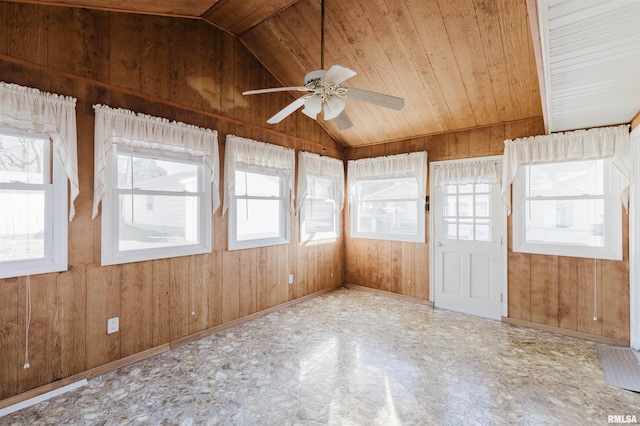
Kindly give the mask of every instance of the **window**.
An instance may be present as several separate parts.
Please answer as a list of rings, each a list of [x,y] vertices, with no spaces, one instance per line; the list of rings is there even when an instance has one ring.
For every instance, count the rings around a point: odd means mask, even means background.
[[[209,130],[157,118],[96,105],[96,173],[94,195],[94,218],[97,214],[98,204],[103,197],[101,248],[103,265],[116,264],[210,252],[212,247],[212,202],[215,210],[217,190],[211,190],[217,186],[217,173],[213,167],[217,162],[217,134]]]
[[[448,185],[443,187],[442,205],[443,233],[445,239],[473,241],[491,241],[492,232],[491,213],[491,187],[487,184],[471,184],[467,185]]]
[[[425,223],[426,152],[353,161],[349,161],[349,191],[351,203],[351,233],[353,237],[417,242],[425,242]]]
[[[236,188],[234,202],[231,207],[231,217],[235,222],[230,228],[231,233],[235,231],[235,235],[230,235],[230,249],[235,249],[260,246],[265,246],[286,243],[286,238],[289,218],[287,206],[288,202],[284,185],[284,177],[275,173],[237,169],[235,173],[236,177]]]
[[[229,208],[228,249],[232,250],[289,243],[290,210],[293,186],[294,152],[290,149],[228,135],[225,150],[225,196],[223,213]]]
[[[201,160],[187,155],[156,153],[134,150],[121,144],[114,148],[114,158],[107,165],[107,171],[118,181],[104,199],[104,210],[108,210],[108,214],[103,214],[103,264],[113,264],[190,254],[205,253],[211,251],[211,212],[206,182],[206,170]]]
[[[340,214],[343,208],[344,189],[344,165],[342,161],[332,158],[306,152],[299,152],[298,198],[298,207],[300,215],[300,241],[307,241],[338,238],[340,234],[339,230],[340,224]]]
[[[582,257],[612,259],[622,259],[621,236],[621,207],[615,196],[605,189],[610,187],[612,165],[608,158],[591,160],[527,165],[520,167],[514,182],[514,251]]]
[[[7,127],[0,127],[0,278],[4,278],[62,271],[67,269],[67,228],[75,213],[73,202],[78,194],[75,105],[77,99],[41,92],[36,89],[0,82],[0,121]],[[67,202],[70,198],[69,211],[67,221]]]
[[[307,185],[309,189],[309,196],[305,199],[300,216],[300,237],[301,241],[319,240],[330,238],[337,238],[339,234],[338,229],[338,212],[336,202],[336,184],[335,180],[318,176],[307,175]]]
[[[66,270],[67,262],[66,179],[63,168],[58,158],[52,154],[51,143],[47,135],[34,135],[3,128],[0,131],[0,271],[0,278]]]

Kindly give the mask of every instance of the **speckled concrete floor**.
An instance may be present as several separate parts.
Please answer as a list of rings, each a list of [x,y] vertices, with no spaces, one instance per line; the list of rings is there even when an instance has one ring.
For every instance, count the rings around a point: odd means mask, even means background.
[[[89,385],[0,419],[0,424],[110,425],[133,424],[311,425],[322,424],[359,425],[534,424],[567,425],[607,424],[609,415],[636,415],[640,420],[640,394],[611,387],[605,384],[594,343],[587,341],[519,327],[359,291],[342,289],[90,380]]]

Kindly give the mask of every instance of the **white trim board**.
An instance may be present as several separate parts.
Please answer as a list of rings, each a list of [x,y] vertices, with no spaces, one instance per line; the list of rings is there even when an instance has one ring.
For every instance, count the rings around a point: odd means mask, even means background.
[[[88,385],[88,381],[85,379],[67,385],[29,399],[15,404],[2,409],[0,409],[0,417],[2,417],[25,408],[35,405],[39,403],[87,385]]]
[[[630,192],[629,211],[629,275],[630,309],[630,347],[636,350],[640,350],[640,320],[639,316],[640,308],[640,238],[636,235],[639,231],[640,225],[638,217],[638,212],[640,209],[640,180],[640,125],[631,132],[631,146],[633,162],[633,175]]]
[[[508,240],[509,236],[507,223],[508,219],[506,208],[503,204],[502,211],[504,217],[502,229],[503,239],[502,247],[503,263],[501,274],[503,278],[502,289],[502,317],[508,317]],[[430,179],[428,190],[428,194],[430,198],[429,223],[429,239],[427,242],[429,249],[429,265],[435,265],[435,245],[436,241],[432,238],[435,233],[435,222],[432,218],[433,210],[434,206],[432,201],[435,194],[435,188],[434,181]],[[498,161],[502,166],[503,155],[488,156],[436,161],[429,162],[429,178],[433,176],[435,167],[443,164],[452,163],[460,163],[478,161]],[[429,267],[429,301],[435,305],[434,294],[435,296],[435,267]]]

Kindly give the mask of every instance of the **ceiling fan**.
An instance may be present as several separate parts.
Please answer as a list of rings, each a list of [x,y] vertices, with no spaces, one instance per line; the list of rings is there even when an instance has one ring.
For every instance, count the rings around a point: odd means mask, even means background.
[[[348,129],[353,125],[345,110],[347,98],[369,103],[397,110],[404,108],[404,99],[393,96],[361,89],[340,86],[343,82],[357,74],[354,70],[339,65],[334,65],[328,70],[321,69],[309,72],[305,77],[303,86],[298,86],[249,90],[241,94],[248,95],[286,91],[299,91],[309,93],[292,102],[269,119],[266,123],[273,124],[278,123],[304,105],[303,113],[311,118],[316,119],[319,112],[324,111],[324,121],[334,120],[340,130]],[[321,7],[321,68],[324,68],[324,0],[322,0]]]

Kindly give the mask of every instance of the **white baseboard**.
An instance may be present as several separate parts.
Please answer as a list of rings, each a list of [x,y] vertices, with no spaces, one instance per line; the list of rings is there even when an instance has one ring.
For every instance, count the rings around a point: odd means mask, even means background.
[[[81,380],[67,385],[29,399],[15,404],[2,409],[0,409],[0,417],[2,417],[17,411],[65,393],[87,385],[88,383],[86,379]]]

